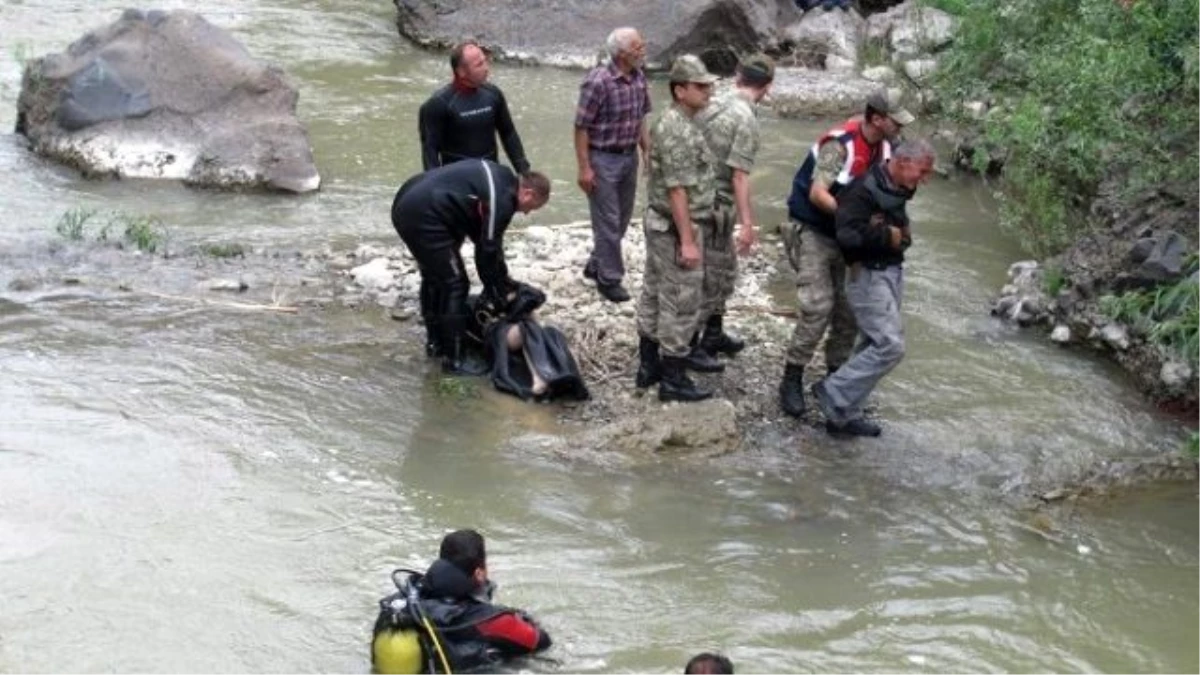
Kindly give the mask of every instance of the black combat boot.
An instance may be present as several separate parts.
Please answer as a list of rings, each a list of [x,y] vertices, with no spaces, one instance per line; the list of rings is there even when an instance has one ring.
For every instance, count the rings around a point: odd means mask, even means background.
[[[723,331],[723,315],[713,314],[708,318],[701,342],[701,346],[709,353],[715,355],[722,353],[732,356],[743,350],[746,346],[744,340]]]
[[[785,413],[794,417],[800,417],[804,415],[806,408],[803,387],[803,380],[804,366],[787,363],[785,367],[784,374],[779,386],[780,402],[781,407]]]
[[[877,437],[881,435],[881,427],[863,418],[856,418],[839,425],[826,421],[826,431],[831,435],[839,437]]]
[[[661,357],[662,378],[659,384],[659,401],[699,401],[712,397],[713,391],[706,389],[700,388],[686,375],[686,359],[681,357]]]
[[[643,389],[651,386],[659,382],[662,376],[662,366],[659,353],[659,343],[648,337],[639,335],[639,344],[638,348],[639,358],[639,366],[636,374],[635,383],[638,388]]]
[[[697,372],[711,373],[722,372],[725,370],[725,366],[715,356],[704,349],[699,340],[699,333],[697,332],[693,337],[690,344],[691,349],[689,353],[685,358],[686,367]]]

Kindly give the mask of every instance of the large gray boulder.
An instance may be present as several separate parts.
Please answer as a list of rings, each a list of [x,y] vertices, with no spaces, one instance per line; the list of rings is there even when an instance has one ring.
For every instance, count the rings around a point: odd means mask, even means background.
[[[589,67],[595,63],[610,30],[622,26],[637,27],[647,41],[647,56],[650,66],[663,66],[680,53],[698,53],[717,71],[730,71],[737,54],[755,51],[773,41],[776,27],[790,22],[799,15],[792,0],[691,0],[687,2],[656,2],[644,0],[531,0],[521,3],[520,11],[514,11],[513,3],[506,0],[396,0],[399,33],[425,47],[446,48],[467,36],[476,38],[499,58],[565,66]]]
[[[869,95],[885,88],[880,83],[842,72],[803,68],[777,68],[770,96],[770,107],[781,117],[814,116],[838,116],[861,112]]]
[[[831,70],[849,71],[858,65],[859,36],[863,29],[865,21],[856,11],[826,10],[818,8],[808,11],[797,21],[781,30],[781,44],[790,48],[794,65]]]
[[[239,42],[195,13],[127,10],[116,22],[87,34],[62,52],[33,60],[26,65],[18,104],[17,131],[27,136],[36,152],[79,168],[84,174],[176,179],[202,187],[263,187],[301,193],[317,189],[320,183],[306,132],[295,115],[298,92],[279,68],[256,61]]]

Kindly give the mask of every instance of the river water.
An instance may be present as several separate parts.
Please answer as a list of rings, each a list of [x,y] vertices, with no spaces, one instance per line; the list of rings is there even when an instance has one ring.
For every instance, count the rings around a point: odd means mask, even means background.
[[[0,411],[0,671],[366,671],[368,629],[393,566],[425,566],[445,530],[472,525],[486,533],[501,600],[534,611],[557,638],[552,655],[570,672],[679,671],[690,653],[720,648],[745,672],[878,671],[1198,671],[1197,503],[1194,486],[1166,486],[1055,514],[1051,537],[1036,535],[1004,496],[1024,482],[1072,476],[1095,462],[1172,451],[1183,435],[1180,426],[1145,404],[1118,371],[1092,358],[1004,328],[987,317],[987,301],[1021,251],[999,228],[986,188],[972,181],[936,180],[912,204],[919,244],[912,251],[906,313],[911,352],[876,397],[889,431],[881,441],[838,444],[781,420],[777,439],[720,460],[613,463],[557,456],[508,439],[553,429],[553,412],[491,394],[461,402],[439,396],[435,371],[380,313],[334,309],[291,316],[229,312],[87,287],[5,290],[14,277],[97,269],[87,252],[66,262],[54,253],[54,222],[68,208],[85,207],[161,216],[176,247],[223,241],[287,249],[396,242],[386,214],[394,188],[417,168],[415,108],[445,77],[445,58],[417,51],[397,39],[392,2],[220,0],[204,4],[207,17],[295,76],[325,187],[308,197],[218,194],[141,181],[92,182],[29,155],[18,137],[0,134]],[[531,219],[544,224],[583,219],[587,209],[574,186],[569,124],[580,73],[496,67],[533,161],[556,180],[553,202]],[[0,128],[13,128],[22,57],[60,50],[85,30],[115,18],[124,4],[107,0],[3,0],[0,11]],[[832,121],[784,121],[766,115],[761,169],[752,177],[763,223],[782,220],[789,176],[810,140]]]

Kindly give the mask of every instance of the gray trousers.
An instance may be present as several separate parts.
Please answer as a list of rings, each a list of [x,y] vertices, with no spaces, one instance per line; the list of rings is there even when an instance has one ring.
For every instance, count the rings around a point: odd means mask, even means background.
[[[637,152],[625,155],[602,152],[593,149],[588,151],[595,177],[594,188],[588,199],[593,235],[593,250],[587,265],[596,272],[598,284],[615,284],[621,282],[625,274],[621,245],[632,216],[637,188],[638,158]]]
[[[901,361],[906,352],[901,313],[901,301],[903,289],[903,269],[899,266],[892,266],[882,270],[874,270],[858,266],[847,271],[845,296],[857,322],[859,335],[855,351],[848,361],[824,381],[823,387],[828,398],[822,402],[829,421],[839,425],[862,416],[862,410],[868,397],[879,381]]]

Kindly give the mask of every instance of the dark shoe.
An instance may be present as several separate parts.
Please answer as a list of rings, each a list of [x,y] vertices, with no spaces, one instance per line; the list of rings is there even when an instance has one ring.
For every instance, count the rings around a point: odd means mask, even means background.
[[[837,425],[831,422],[826,422],[826,431],[830,434],[835,436],[854,437],[878,437],[881,433],[881,427],[862,418],[857,418],[840,425]]]
[[[659,343],[650,338],[643,336],[639,336],[639,365],[635,380],[636,387],[642,389],[647,388],[659,382],[662,377],[662,367],[659,352]]]
[[[660,401],[680,401],[689,402],[702,400],[710,398],[714,394],[711,390],[698,387],[686,374],[685,359],[680,357],[663,357],[661,361],[662,367],[662,378],[659,384],[658,396]]]
[[[606,284],[597,283],[597,289],[601,296],[610,301],[616,303],[622,303],[630,300],[631,296],[623,287],[620,283]]]
[[[709,353],[715,355],[723,353],[732,356],[743,350],[745,346],[745,341],[723,331],[723,315],[715,314],[708,318],[701,343],[702,347]]]
[[[490,369],[487,363],[469,352],[463,336],[459,335],[452,338],[450,351],[442,357],[442,368],[443,372],[450,375],[465,376],[481,376],[489,373]]]
[[[589,261],[585,266],[582,274],[584,278],[589,280],[596,281],[597,279],[597,274],[596,269],[593,262]]]
[[[795,365],[790,363],[785,365],[785,371],[779,386],[780,402],[781,407],[786,414],[799,418],[803,416],[806,410],[803,387],[803,376],[804,370],[803,366]]]
[[[686,367],[697,372],[711,373],[724,372],[725,366],[715,356],[704,349],[700,344],[698,334],[693,336],[691,343],[691,349],[685,360]]]

